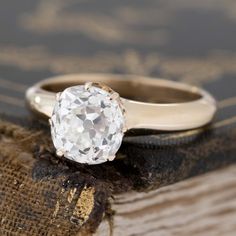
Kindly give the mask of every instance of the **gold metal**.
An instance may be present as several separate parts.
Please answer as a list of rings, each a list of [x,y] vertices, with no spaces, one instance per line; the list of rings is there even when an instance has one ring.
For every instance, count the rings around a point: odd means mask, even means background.
[[[62,157],[64,154],[65,153],[61,150],[57,150],[56,152],[57,156]]]
[[[213,118],[217,108],[215,99],[209,93],[202,89],[181,83],[167,80],[150,78],[140,76],[130,75],[98,74],[71,74],[47,79],[40,82],[27,90],[26,97],[27,102],[31,110],[35,113],[44,117],[51,117],[54,106],[56,101],[57,93],[62,91],[68,87],[85,83],[87,87],[91,86],[91,83],[96,83],[97,85],[106,84],[105,89],[111,88],[112,99],[116,99],[120,95],[125,111],[127,129],[140,128],[163,130],[169,131],[174,130],[185,130],[200,127],[210,122]]]
[[[93,82],[86,82],[85,84],[85,88],[87,91],[90,87],[91,89],[92,83]]]

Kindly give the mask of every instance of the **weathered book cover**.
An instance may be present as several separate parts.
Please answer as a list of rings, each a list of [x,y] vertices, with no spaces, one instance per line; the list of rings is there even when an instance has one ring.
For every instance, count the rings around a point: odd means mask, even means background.
[[[70,235],[87,234],[95,231],[103,219],[107,218],[112,229],[112,219],[116,213],[111,204],[116,195],[132,191],[139,192],[147,192],[195,176],[233,164],[236,160],[236,54],[235,50],[236,32],[235,2],[231,1],[153,1],[100,1],[22,0],[18,2],[2,1],[0,9],[0,109],[1,116],[0,130],[0,235]],[[84,166],[56,158],[49,134],[49,128],[31,117],[25,106],[24,93],[27,87],[50,75],[81,72],[101,72],[139,74],[182,81],[201,86],[210,91],[218,100],[218,111],[215,119],[209,126],[196,130],[171,133],[164,133],[142,130],[130,131],[125,138],[116,161],[96,166]]]

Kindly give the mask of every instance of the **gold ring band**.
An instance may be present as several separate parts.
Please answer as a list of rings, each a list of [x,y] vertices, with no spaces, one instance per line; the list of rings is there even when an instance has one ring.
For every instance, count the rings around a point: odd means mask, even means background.
[[[72,86],[85,83],[89,81],[92,82],[104,83],[120,94],[123,103],[126,109],[127,123],[127,128],[142,128],[162,130],[183,130],[197,128],[209,123],[212,119],[216,111],[216,100],[206,91],[197,87],[188,85],[183,83],[175,82],[167,80],[150,78],[140,76],[128,75],[98,74],[71,74],[47,79],[40,82],[29,89],[26,94],[26,98],[30,108],[33,112],[47,117],[51,117],[56,99],[56,92],[62,91],[66,88]]]
[[[31,110],[37,114],[46,117],[50,117],[50,122],[52,138],[58,156],[62,156],[80,163],[97,164],[113,159],[121,144],[124,133],[129,129],[138,128],[154,129],[167,131],[192,129],[205,125],[211,121],[216,111],[216,103],[213,97],[203,89],[172,81],[129,75],[93,74],[76,74],[56,77],[44,80],[28,89],[26,96],[27,102]]]

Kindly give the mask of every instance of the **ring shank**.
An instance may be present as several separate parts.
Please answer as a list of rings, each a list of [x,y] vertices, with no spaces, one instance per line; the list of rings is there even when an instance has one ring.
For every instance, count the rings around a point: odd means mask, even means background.
[[[141,102],[152,103],[179,103],[193,101],[201,98],[201,94],[189,91],[181,87],[176,88],[177,83],[167,81],[159,81],[158,86],[155,80],[153,84],[153,79],[149,80],[138,77],[136,80],[134,77],[130,78],[130,77],[125,79],[123,77],[119,79],[109,78],[103,77],[94,79],[96,77],[89,78],[89,82],[101,82],[107,85],[115,91],[118,92],[121,97],[132,100]],[[68,80],[58,81],[56,84],[52,83],[44,84],[41,88],[47,91],[56,92],[54,93],[60,92],[69,87],[81,84],[85,84],[88,80],[87,76],[84,80],[80,80],[76,79],[72,81]]]
[[[183,130],[195,128],[205,125],[212,119],[216,111],[216,103],[213,97],[205,91],[199,88],[176,82],[166,80],[156,79],[130,75],[93,74],[92,74],[74,74],[70,75],[60,76],[42,81],[29,89],[26,95],[27,102],[30,108],[33,112],[47,117],[51,116],[56,100],[56,92],[62,91],[67,87],[86,83],[87,82],[95,82],[104,83],[120,94],[123,103],[126,111],[127,128],[144,128],[162,130]]]

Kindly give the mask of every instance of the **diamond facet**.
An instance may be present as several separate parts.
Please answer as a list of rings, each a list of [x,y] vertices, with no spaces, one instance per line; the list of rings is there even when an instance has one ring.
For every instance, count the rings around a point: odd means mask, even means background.
[[[113,159],[121,144],[123,136],[123,132],[125,124],[125,120],[121,103],[119,97],[115,99],[112,96],[110,92],[96,86],[79,85],[79,86],[70,87],[63,91],[58,98],[51,118],[51,132],[54,145],[58,153],[62,153],[67,158],[80,163],[97,164]]]

